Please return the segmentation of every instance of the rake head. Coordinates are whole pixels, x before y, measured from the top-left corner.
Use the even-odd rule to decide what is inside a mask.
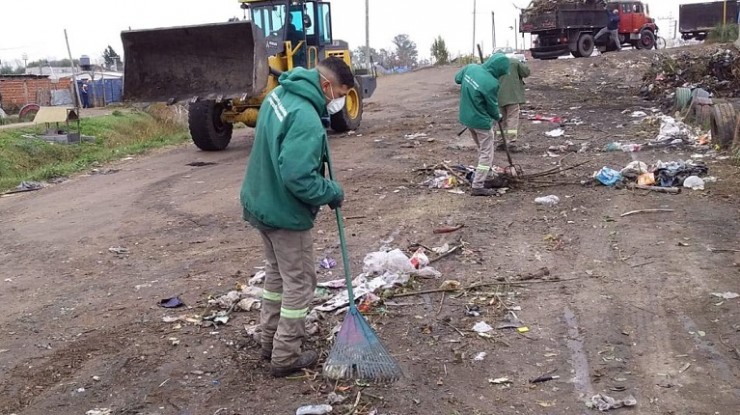
[[[344,319],[343,323],[323,369],[324,377],[335,380],[346,380],[353,379],[380,382],[394,382],[400,379],[403,375],[402,371],[396,360],[391,356],[378,337],[355,306],[350,308]]]

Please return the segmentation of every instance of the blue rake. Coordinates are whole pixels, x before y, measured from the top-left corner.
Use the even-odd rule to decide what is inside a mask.
[[[341,328],[336,337],[335,342],[324,365],[323,372],[324,376],[332,380],[353,379],[380,382],[395,382],[401,378],[403,373],[397,361],[392,357],[379,338],[356,307],[353,289],[349,258],[345,236],[344,222],[341,211],[338,207],[335,210],[349,301],[349,310],[345,316]],[[331,159],[328,153],[327,143],[327,161],[330,179],[335,180]]]

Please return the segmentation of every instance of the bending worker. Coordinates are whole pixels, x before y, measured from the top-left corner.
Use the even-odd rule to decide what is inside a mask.
[[[499,105],[503,117],[502,124],[508,142],[514,142],[517,140],[519,123],[520,105],[526,103],[524,95],[525,91],[525,87],[523,79],[530,76],[530,70],[527,65],[514,58],[509,58],[509,73],[503,76],[499,79],[500,87],[498,95]]]

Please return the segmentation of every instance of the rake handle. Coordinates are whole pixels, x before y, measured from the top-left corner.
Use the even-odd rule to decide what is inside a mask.
[[[502,123],[498,121],[498,125],[502,139],[507,156],[510,168],[514,166],[514,164],[511,157],[508,145],[505,135]]]
[[[343,216],[341,212],[341,208],[337,207],[335,213],[339,235],[341,252],[346,284],[348,292],[349,305],[351,309],[356,308],[354,297],[348,251],[346,240]],[[335,181],[335,177],[331,157],[329,151],[329,146],[327,141],[326,146],[326,151],[327,158],[326,160],[329,172],[329,178],[333,181]]]

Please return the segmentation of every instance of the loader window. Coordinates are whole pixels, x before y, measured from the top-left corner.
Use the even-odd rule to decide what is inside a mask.
[[[319,38],[320,44],[332,44],[332,33],[331,18],[330,3],[318,3],[318,22]]]
[[[306,36],[315,36],[315,27],[314,22],[315,10],[313,2],[307,2],[305,6],[306,6],[306,17],[310,20],[310,25],[307,25],[306,30]]]
[[[286,20],[286,9],[285,5],[278,5],[274,6],[265,6],[252,8],[252,20],[265,37],[276,36],[282,36],[282,29],[284,28]]]

